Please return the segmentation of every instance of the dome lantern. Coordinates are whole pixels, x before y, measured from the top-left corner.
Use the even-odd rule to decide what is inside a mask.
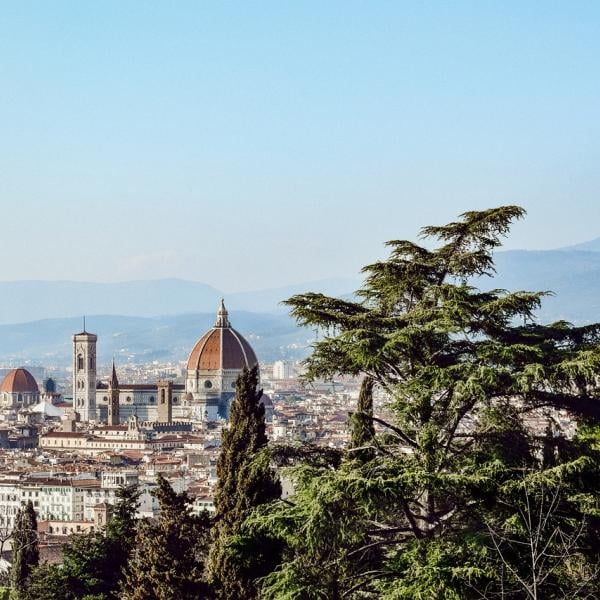
[[[228,316],[228,312],[225,307],[223,298],[221,298],[221,303],[219,309],[217,313],[217,318],[215,323],[215,327],[222,328],[227,328],[231,327]]]
[[[259,363],[253,349],[243,336],[232,327],[223,300],[221,300],[221,304],[217,313],[217,317],[214,327],[204,334],[196,344],[189,356],[187,367],[188,371],[208,371],[237,370],[241,371],[244,367],[251,368]]]

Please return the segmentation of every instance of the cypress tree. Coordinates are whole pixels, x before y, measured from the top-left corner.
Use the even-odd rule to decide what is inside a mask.
[[[215,495],[215,521],[209,558],[209,576],[217,597],[228,600],[242,600],[256,597],[254,581],[271,570],[278,559],[278,544],[269,538],[245,538],[242,529],[243,522],[252,509],[280,497],[281,489],[279,482],[270,465],[269,455],[265,452],[267,441],[263,404],[260,402],[263,390],[258,390],[258,366],[249,370],[245,368],[238,378],[236,386],[236,396],[231,406],[229,429],[223,432],[221,451],[217,464],[218,483]]]
[[[372,444],[375,437],[375,431],[373,421],[373,392],[374,382],[371,377],[365,376],[362,381],[356,411],[352,416],[352,426],[350,448],[355,449],[352,455],[363,460],[367,460],[373,456],[373,449],[365,447]]]
[[[176,493],[166,479],[159,475],[157,480],[158,486],[155,495],[159,502],[160,512],[157,520],[146,519],[139,523],[135,540],[135,547],[127,568],[120,598],[124,600],[200,600],[208,597],[208,587],[203,580],[204,561],[208,547],[208,537],[209,519],[206,511],[198,516],[191,514],[191,501],[186,492]]]
[[[39,563],[39,551],[37,525],[37,519],[33,505],[30,501],[20,509],[17,515],[15,523],[15,528],[12,541],[12,551],[13,561],[11,575],[11,583],[14,590],[21,591],[24,587],[33,570]]]

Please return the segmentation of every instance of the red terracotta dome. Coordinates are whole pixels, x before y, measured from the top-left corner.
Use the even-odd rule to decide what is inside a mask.
[[[188,370],[208,370],[233,369],[240,370],[244,367],[250,368],[259,363],[250,345],[241,334],[231,327],[223,301],[217,315],[217,320],[214,327],[201,337],[193,349],[189,357],[187,366]]]
[[[5,377],[0,385],[0,392],[11,393],[39,393],[39,388],[33,376],[25,368],[18,368],[10,371]]]

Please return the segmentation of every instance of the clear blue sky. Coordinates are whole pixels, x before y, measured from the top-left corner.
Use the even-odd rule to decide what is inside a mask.
[[[80,279],[101,281],[173,276],[205,281],[228,291],[265,287],[333,276],[354,276],[361,265],[383,255],[383,240],[414,236],[421,225],[445,222],[464,210],[517,202],[528,209],[528,219],[516,227],[508,247],[551,248],[600,236],[600,2],[490,2],[195,2],[71,1],[3,2],[0,6],[0,188],[2,247],[1,279]]]

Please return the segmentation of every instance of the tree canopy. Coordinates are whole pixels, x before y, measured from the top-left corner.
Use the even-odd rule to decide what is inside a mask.
[[[517,519],[524,485],[535,498],[545,489],[572,519],[586,524],[572,549],[582,563],[597,561],[597,543],[591,541],[598,525],[598,451],[561,430],[560,410],[578,423],[597,423],[600,416],[598,377],[600,364],[599,325],[574,326],[565,322],[539,324],[535,314],[547,292],[479,290],[479,278],[494,276],[493,254],[513,222],[525,215],[516,205],[482,211],[464,213],[455,223],[422,228],[427,245],[401,240],[389,241],[390,258],[364,267],[365,282],[354,300],[343,300],[316,293],[297,294],[286,302],[299,323],[323,332],[306,362],[308,378],[329,377],[342,373],[366,378],[353,422],[353,447],[338,469],[301,463],[288,473],[296,482],[296,496],[255,513],[249,523],[257,531],[275,533],[285,545],[284,560],[262,583],[266,598],[491,598],[496,593],[519,599],[517,570],[507,569],[504,558],[521,564],[519,553],[498,553],[497,539]],[[369,386],[387,394],[386,420],[370,413]],[[537,597],[561,597],[546,577]],[[572,590],[576,578],[563,573],[562,585]],[[536,420],[549,423],[541,433],[529,425]]]
[[[155,493],[159,503],[159,519],[144,519],[138,524],[133,551],[125,572],[125,576],[119,597],[125,600],[170,600],[176,598],[183,600],[197,600],[208,597],[208,587],[203,579],[204,559],[207,551],[209,518],[206,512],[195,516],[191,511],[191,501],[186,492],[176,493],[165,478],[159,475],[157,479],[158,487]]]
[[[218,483],[215,494],[215,515],[209,559],[209,574],[216,597],[230,600],[239,600],[256,597],[255,581],[271,569],[279,557],[279,546],[268,535],[256,537],[250,542],[243,536],[242,525],[251,510],[280,497],[281,489],[278,479],[270,465],[270,455],[266,452],[267,442],[264,406],[261,401],[262,391],[258,389],[258,365],[250,369],[244,369],[236,382],[236,395],[231,405],[229,428],[223,431],[221,450],[217,464]]]

